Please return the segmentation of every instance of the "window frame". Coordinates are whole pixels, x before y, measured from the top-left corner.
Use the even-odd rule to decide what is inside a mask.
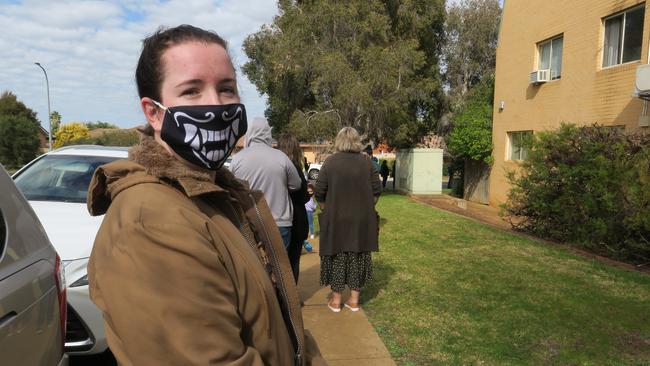
[[[520,149],[519,157],[516,159],[512,159],[513,149],[513,140],[515,135],[520,135],[524,136],[528,134],[531,138],[535,132],[532,130],[519,130],[515,131],[507,131],[507,142],[506,157],[506,161],[520,162],[526,160],[528,156],[528,149],[526,149],[526,155],[523,159],[521,153],[524,149],[523,145],[519,147]],[[523,139],[520,140],[523,141]]]
[[[623,58],[625,42],[625,32],[627,17],[627,13],[643,8],[644,8],[643,27],[645,27],[645,9],[646,3],[644,2],[613,14],[606,17],[602,18],[602,49],[601,64],[600,62],[601,69],[606,69],[636,62],[639,62],[642,58],[642,51],[640,54],[639,59],[623,62]],[[617,57],[618,62],[607,66],[604,65],[606,56],[606,47],[605,42],[607,41],[606,37],[607,27],[607,21],[621,16],[623,17],[621,24],[620,44],[619,53]],[[643,47],[643,38],[642,36],[641,47]]]
[[[536,45],[537,55],[536,59],[537,65],[537,70],[540,70],[541,68],[542,47],[548,44],[550,45],[549,60],[549,68],[548,66],[549,71],[550,81],[554,81],[561,80],[562,74],[557,77],[553,78],[552,76],[553,64],[552,66],[553,56],[553,41],[562,38],[562,56],[560,59],[560,65],[562,65],[564,52],[563,53],[564,45],[564,33],[562,33],[557,35],[539,42]]]

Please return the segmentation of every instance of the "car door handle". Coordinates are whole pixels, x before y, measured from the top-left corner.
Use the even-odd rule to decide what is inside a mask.
[[[14,319],[17,317],[17,313],[14,311],[12,311],[0,317],[0,328],[1,328],[8,324]]]

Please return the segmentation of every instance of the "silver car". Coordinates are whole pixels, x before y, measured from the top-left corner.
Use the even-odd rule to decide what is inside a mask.
[[[13,175],[14,182],[28,200],[42,223],[53,245],[63,260],[67,282],[67,331],[65,341],[65,350],[71,356],[98,354],[108,349],[101,311],[90,301],[87,274],[87,266],[94,240],[103,218],[90,216],[87,209],[86,200],[88,187],[95,169],[103,164],[128,157],[128,148],[81,145],[64,147],[44,154],[29,163]]]
[[[68,365],[68,357],[64,353],[64,345],[66,318],[66,292],[64,272],[62,263],[34,212],[5,170],[0,165],[0,364],[7,365],[37,366]]]

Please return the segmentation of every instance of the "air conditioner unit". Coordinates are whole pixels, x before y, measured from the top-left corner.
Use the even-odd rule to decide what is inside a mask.
[[[637,67],[636,76],[636,84],[635,82],[636,90],[635,95],[640,98],[646,100],[650,100],[650,64],[645,64]]]
[[[540,69],[542,70],[537,70],[532,72],[530,75],[530,83],[534,84],[538,84],[542,83],[547,82],[550,80],[550,69]]]

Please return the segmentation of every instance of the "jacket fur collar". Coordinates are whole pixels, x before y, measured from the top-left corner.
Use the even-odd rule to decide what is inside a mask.
[[[166,150],[152,137],[144,135],[140,139],[140,144],[135,146],[129,150],[129,159],[142,166],[148,174],[157,177],[162,177],[174,180],[178,180],[183,178],[187,178],[198,181],[210,182],[210,172],[206,170],[191,169],[174,157]]]
[[[234,190],[247,190],[247,184],[235,178],[229,170],[223,167],[216,171],[216,176],[213,182],[209,171],[190,168],[171,155],[150,136],[143,135],[139,144],[129,150],[129,159],[112,162],[99,167],[94,174],[88,190],[87,203],[88,209],[91,215],[100,215],[105,213],[111,202],[121,191],[134,185],[145,183],[158,183],[169,184],[180,190],[189,197],[215,192],[222,192]]]

